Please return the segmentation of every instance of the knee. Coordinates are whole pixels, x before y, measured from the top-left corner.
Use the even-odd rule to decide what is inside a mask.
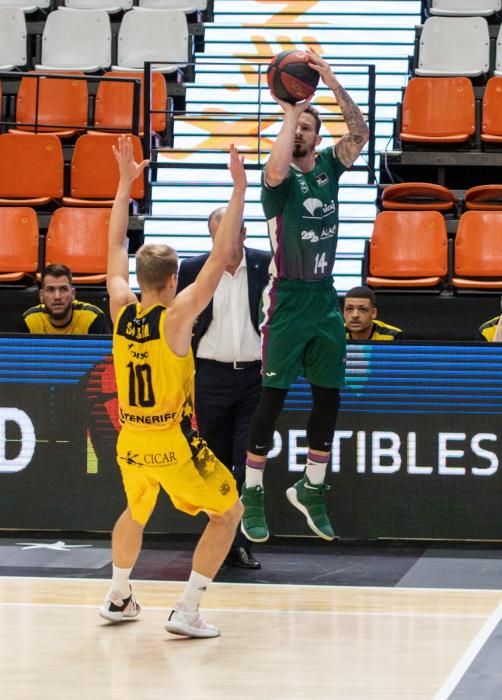
[[[221,514],[215,515],[212,519],[225,529],[235,529],[241,518],[244,509],[240,500],[237,500],[235,504],[231,508],[225,512]]]

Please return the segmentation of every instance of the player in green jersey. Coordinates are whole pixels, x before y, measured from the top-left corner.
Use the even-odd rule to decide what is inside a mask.
[[[335,145],[315,153],[321,141],[319,115],[307,101],[293,105],[277,100],[284,112],[283,123],[263,173],[262,203],[267,220],[273,253],[271,282],[264,294],[264,320],[262,326],[263,384],[262,395],[250,428],[246,476],[241,499],[245,508],[241,527],[248,540],[263,542],[269,537],[264,508],[263,473],[268,452],[272,444],[275,426],[289,388],[298,375],[302,375],[311,383],[313,406],[307,425],[308,454],[305,475],[285,493],[289,501],[306,516],[309,527],[322,538],[332,541],[334,532],[328,517],[324,500],[325,478],[339,405],[339,389],[344,385],[345,341],[344,323],[331,277],[336,252],[338,217],[338,182],[342,173],[354,164],[370,135],[362,113],[344,89],[326,61],[311,50],[307,50],[310,66],[319,72],[321,79],[333,92],[349,130]]]

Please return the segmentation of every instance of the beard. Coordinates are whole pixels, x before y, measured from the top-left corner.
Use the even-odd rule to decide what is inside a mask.
[[[293,157],[298,158],[306,156],[310,151],[309,147],[303,142],[297,142],[294,144],[293,153]]]
[[[72,303],[71,300],[69,303],[63,306],[59,306],[55,308],[51,308],[47,307],[47,310],[51,319],[55,321],[60,321],[64,319],[69,313],[71,309]]]

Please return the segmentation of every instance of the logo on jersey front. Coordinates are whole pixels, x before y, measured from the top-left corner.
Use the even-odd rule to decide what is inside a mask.
[[[302,231],[301,235],[301,239],[304,240],[311,241],[309,242],[315,243],[319,241],[319,237],[313,230],[309,230],[307,231]]]
[[[315,216],[315,212],[319,209],[322,209],[323,205],[322,201],[316,198],[309,198],[303,201],[303,205],[311,215],[311,216]]]
[[[220,486],[219,490],[222,495],[225,496],[231,491],[230,486],[228,482],[226,481],[224,481]]]
[[[302,218],[310,218],[323,219],[333,214],[336,210],[336,203],[334,199],[331,199],[328,203],[323,203],[320,199],[314,198],[309,198],[303,201],[303,205],[309,213],[310,217],[305,216]]]

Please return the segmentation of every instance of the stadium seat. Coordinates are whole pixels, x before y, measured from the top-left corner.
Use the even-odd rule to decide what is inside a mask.
[[[111,64],[111,27],[108,13],[103,10],[78,10],[59,7],[59,9],[49,13],[45,22],[42,37],[42,48],[41,57],[42,63],[35,66],[37,70],[43,71],[60,70],[74,70],[88,72],[96,72],[100,70],[109,68]]]
[[[64,138],[74,136],[78,131],[86,130],[88,111],[88,90],[86,80],[56,77],[44,77],[40,79],[25,77],[21,79],[16,101],[16,127],[14,131],[25,131],[50,132]],[[77,74],[83,77],[83,72]],[[31,126],[37,122],[37,127]]]
[[[431,16],[424,22],[419,42],[417,67],[414,73],[418,76],[466,76],[471,77],[483,75],[489,71],[490,42],[488,25],[485,17],[449,17]]]
[[[496,143],[502,142],[502,77],[498,76],[489,79],[484,90],[482,108],[481,131],[481,141]]]
[[[384,188],[382,195],[382,208],[389,210],[425,210],[448,211],[453,210],[458,203],[456,195],[449,189],[443,186],[431,183],[415,182],[409,182],[389,185]]]
[[[5,6],[7,7],[0,7],[0,71],[10,71],[27,65],[27,31],[25,15],[22,9],[18,7]]]
[[[63,196],[63,204],[71,206],[92,207],[108,207],[112,206],[118,185],[119,177],[118,167],[112,151],[112,146],[117,144],[118,134],[87,133],[78,137],[74,149],[71,165],[71,181],[70,186],[71,196]],[[136,200],[142,199],[144,195],[144,181],[141,176],[133,183],[131,197]],[[144,158],[140,140],[137,136],[131,135],[135,160],[140,161]]]
[[[101,79],[98,86],[95,103],[95,126],[101,129],[114,129],[131,132],[133,119],[133,84]],[[152,73],[152,101],[151,105],[153,110],[164,110],[163,114],[152,114],[151,121],[151,130],[160,134],[165,131],[167,120],[166,112],[167,106],[167,91],[165,79],[161,73]],[[143,73],[127,71],[113,71],[104,74],[103,78],[135,78],[141,80],[140,100],[139,127],[140,134],[143,135]]]
[[[475,97],[471,81],[465,77],[446,77],[444,78],[412,78],[406,87],[403,100],[400,137],[403,142],[434,143],[455,143],[465,141],[475,133],[476,124],[475,115]]]
[[[136,7],[124,14],[118,33],[118,64],[111,70],[134,70],[143,71],[145,61],[162,61],[168,64],[153,65],[151,70],[170,73],[187,65],[189,58],[188,26],[185,13],[178,10],[150,9]]]
[[[102,10],[110,14],[113,14],[131,9],[133,4],[132,0],[106,0],[64,0],[64,5],[66,8],[82,10]]]
[[[0,7],[10,6],[11,7],[17,7],[21,9],[25,14],[30,14],[37,11],[41,9],[46,11],[50,6],[50,0],[38,0],[38,2],[31,2],[28,0],[0,0]]]
[[[64,166],[63,153],[60,139],[52,134],[40,134],[18,133],[0,135],[0,162],[2,166],[0,170],[0,205],[18,205],[35,206],[48,204],[52,199],[60,199],[63,194],[63,176]]]
[[[145,8],[160,9],[179,10],[188,14],[203,8],[199,7],[201,3],[196,0],[139,0],[139,6]]]
[[[495,66],[493,72],[494,76],[502,76],[502,24],[501,24],[497,35],[495,55]]]
[[[454,271],[452,281],[454,287],[471,290],[476,289],[480,290],[491,289],[498,290],[502,289],[502,211],[467,211],[460,217],[455,238],[454,251]]]
[[[490,16],[501,10],[502,0],[432,0],[430,11],[430,15],[455,16]]]
[[[39,230],[37,214],[31,207],[0,207],[0,283],[21,282],[25,277],[32,282],[35,278],[35,274],[38,268],[39,236]]]
[[[502,210],[502,185],[498,184],[491,185],[482,185],[469,188],[465,193],[464,202],[466,209],[471,210]]]
[[[111,209],[107,208],[84,208],[62,207],[55,211],[50,220],[46,238],[45,251],[45,265],[56,263],[66,264],[72,271],[74,284],[103,284],[106,280],[107,250],[108,231]]]
[[[400,288],[428,288],[439,287],[446,279],[448,271],[448,246],[446,226],[443,216],[438,211],[383,211],[377,215],[368,248],[366,284],[373,287]]]

